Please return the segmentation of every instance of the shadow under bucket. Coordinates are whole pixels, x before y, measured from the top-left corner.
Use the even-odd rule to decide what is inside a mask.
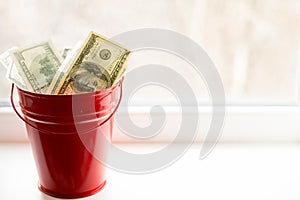
[[[36,164],[39,177],[39,189],[43,192],[54,197],[65,198],[77,198],[89,196],[96,193],[102,189],[106,182],[105,171],[105,167],[93,154],[93,150],[96,150],[105,156],[107,149],[101,145],[103,141],[96,141],[104,137],[97,137],[98,134],[104,134],[106,138],[110,141],[112,136],[113,122],[114,115],[120,103],[122,95],[122,79],[117,85],[111,88],[90,93],[86,93],[70,95],[51,95],[34,93],[17,88],[19,97],[19,103],[24,117],[16,110],[13,99],[13,95],[14,85],[12,85],[11,96],[11,102],[14,109],[18,116],[25,122],[28,135],[31,145]],[[120,88],[118,100],[116,98],[117,88]]]

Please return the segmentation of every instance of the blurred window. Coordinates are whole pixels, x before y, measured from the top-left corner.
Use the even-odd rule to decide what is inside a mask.
[[[248,0],[244,1],[228,0],[169,0],[153,1],[139,0],[129,1],[81,0],[69,0],[65,1],[57,0],[48,1],[32,0],[0,1],[0,17],[2,21],[0,25],[0,53],[13,46],[21,46],[44,40],[51,39],[58,48],[71,47],[79,40],[83,40],[92,29],[105,36],[110,37],[126,31],[148,27],[169,29],[186,35],[203,47],[214,62],[223,81],[228,102],[234,104],[239,104],[244,102],[257,105],[272,104],[296,104],[299,99],[299,78],[300,42],[299,38],[300,26],[300,1],[296,0],[283,1],[279,0]],[[167,65],[173,67],[195,86],[194,90],[200,102],[208,100],[208,94],[201,77],[195,77],[192,68],[180,59],[162,52],[148,51],[143,51],[132,56],[128,66],[132,69],[138,65],[155,63]],[[152,98],[157,97],[157,101],[174,102],[174,97],[168,92],[149,86],[136,93],[136,100],[132,103],[147,102],[151,93]],[[3,106],[9,95],[10,84],[5,77],[5,69],[0,66],[0,97]]]

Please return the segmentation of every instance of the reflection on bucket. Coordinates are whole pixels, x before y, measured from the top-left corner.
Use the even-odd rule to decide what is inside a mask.
[[[96,140],[104,137],[97,137],[97,134],[103,134],[111,141],[113,122],[113,116],[120,103],[122,95],[122,80],[118,85],[111,88],[90,93],[86,93],[70,95],[49,95],[29,92],[18,88],[19,102],[24,118],[16,110],[13,100],[13,94],[14,86],[12,86],[11,97],[12,105],[19,117],[25,122],[28,135],[32,148],[39,176],[39,187],[41,191],[52,196],[63,198],[76,198],[85,197],[94,194],[102,189],[106,182],[104,165],[92,155],[91,149],[96,149],[99,155],[99,151],[106,155],[106,148],[99,146],[102,142]],[[120,97],[116,102],[115,98],[118,86],[120,89]]]

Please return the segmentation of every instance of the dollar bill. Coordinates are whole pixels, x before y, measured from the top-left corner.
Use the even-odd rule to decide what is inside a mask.
[[[58,69],[56,73],[53,78],[52,82],[51,82],[49,87],[47,93],[51,94],[55,92],[54,88],[56,88],[58,83],[60,82],[56,81],[53,80],[60,80],[67,74],[65,74],[70,66],[72,62],[76,56],[79,52],[83,44],[83,42],[79,42],[73,47],[75,48],[70,49],[70,50],[66,56],[60,67]]]
[[[20,76],[16,66],[13,61],[13,60],[10,55],[9,52],[10,51],[17,49],[17,47],[12,47],[7,51],[1,54],[0,57],[0,62],[7,70],[6,74],[6,78],[10,80],[14,83],[20,88],[23,89],[28,89],[23,81],[22,77]]]
[[[33,91],[39,93],[46,93],[51,82],[56,72],[61,64],[61,58],[54,47],[51,43],[47,41],[28,47],[16,49],[9,52],[15,64],[20,76],[21,76],[28,90]]]
[[[124,73],[125,64],[124,64],[130,52],[126,49],[111,41],[101,36],[94,32],[91,32],[78,53],[77,54],[68,67],[63,70],[60,70],[59,75],[55,75],[50,87],[51,91],[47,90],[52,94],[68,94],[88,92],[92,92],[94,91],[108,88],[114,85],[119,77]]]

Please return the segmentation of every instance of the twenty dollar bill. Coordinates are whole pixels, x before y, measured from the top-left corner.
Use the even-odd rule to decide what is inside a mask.
[[[49,88],[48,92],[52,94],[69,94],[87,92],[92,92],[94,91],[108,88],[114,85],[119,79],[125,71],[125,62],[130,52],[126,49],[93,32],[91,32],[81,48],[67,67],[63,64],[56,74]]]

